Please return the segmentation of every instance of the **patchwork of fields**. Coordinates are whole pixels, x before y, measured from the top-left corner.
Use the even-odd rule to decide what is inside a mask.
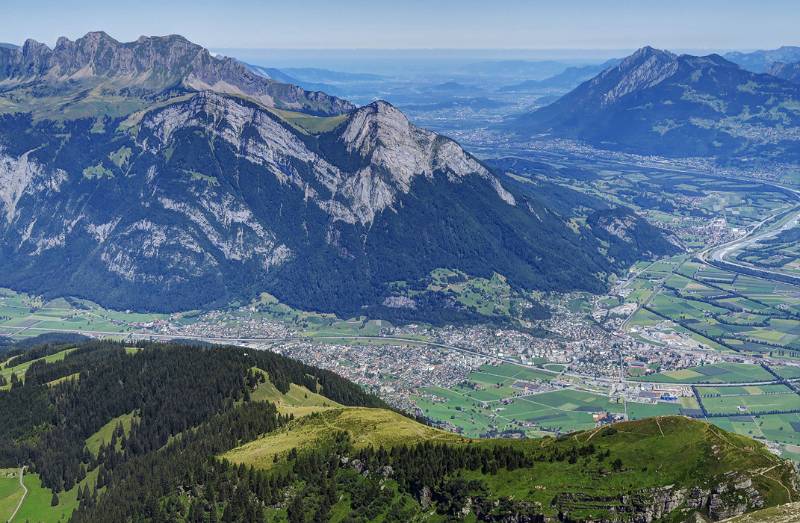
[[[641,336],[644,331],[665,323],[676,332],[686,333],[699,343],[721,351],[769,354],[780,351],[780,355],[800,357],[800,289],[784,283],[768,281],[721,270],[685,257],[676,258],[654,264],[640,273],[632,284],[633,290],[626,300],[641,306],[626,325],[634,334]]]
[[[477,371],[471,373],[465,383],[449,389],[437,387],[426,388],[416,400],[416,404],[423,414],[430,419],[458,429],[465,435],[473,437],[489,435],[537,435],[569,432],[595,427],[596,421],[592,416],[597,413],[624,414],[628,408],[628,416],[632,419],[679,413],[681,405],[662,403],[655,404],[625,403],[622,399],[610,398],[605,391],[593,391],[575,386],[553,386],[551,382],[562,380],[556,375],[540,371],[536,369],[509,364],[496,365],[485,365]]]

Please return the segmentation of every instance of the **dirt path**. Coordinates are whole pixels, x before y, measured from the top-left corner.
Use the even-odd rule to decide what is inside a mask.
[[[19,501],[14,511],[8,520],[8,523],[12,522],[20,509],[28,493],[28,490],[23,481],[24,467],[20,468],[19,481],[20,485],[23,490],[23,496]]]

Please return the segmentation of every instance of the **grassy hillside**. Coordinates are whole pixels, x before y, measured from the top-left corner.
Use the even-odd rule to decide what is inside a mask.
[[[0,469],[0,521],[4,522],[8,521],[24,493],[19,484],[19,469],[9,468],[5,469]]]
[[[800,503],[791,503],[782,506],[772,507],[727,520],[730,523],[797,523],[800,519]]]
[[[16,365],[14,363],[14,358],[12,358],[0,366],[0,376],[3,376],[8,383],[4,387],[0,387],[1,390],[10,388],[10,381],[12,374],[17,376],[21,380],[23,381],[28,368],[36,362],[43,361],[51,363],[63,360],[65,356],[75,350],[73,347],[44,357],[35,359]]]
[[[529,460],[529,465],[511,469],[504,468],[457,466],[433,484],[426,484],[435,498],[454,481],[461,480],[473,486],[470,496],[488,500],[513,500],[536,512],[555,517],[560,511],[579,521],[592,518],[618,518],[620,513],[646,510],[659,512],[667,499],[678,510],[658,515],[666,521],[680,521],[694,511],[689,491],[698,488],[700,512],[707,516],[711,500],[725,507],[710,510],[712,519],[719,519],[741,502],[743,508],[784,503],[797,499],[796,476],[791,466],[772,454],[761,444],[744,437],[728,433],[712,425],[681,417],[664,417],[624,423],[573,434],[565,437],[536,440],[468,440],[424,426],[389,411],[378,409],[347,408],[330,410],[294,421],[277,431],[225,453],[222,458],[262,470],[297,468],[306,455],[336,446],[334,439],[346,433],[350,445],[345,452],[338,446],[336,453],[368,463],[373,459],[374,469],[387,465],[400,472],[406,465],[394,457],[375,458],[372,454],[363,455],[364,450],[445,442],[449,448],[476,451],[509,448]],[[402,488],[406,480],[398,479],[390,485],[393,498],[383,504],[407,503],[406,495],[419,496],[419,492]],[[353,480],[345,466],[339,481],[349,485]],[[332,509],[349,513],[352,508],[337,507]],[[450,510],[439,506],[439,512]]]
[[[86,447],[95,457],[101,445],[110,443],[112,439],[115,430],[120,423],[125,435],[130,434],[131,424],[136,417],[134,411],[114,418],[108,422],[94,434],[86,439]],[[117,447],[121,447],[118,442]]]
[[[332,440],[337,433],[346,432],[353,443],[354,448],[379,447],[389,448],[399,445],[410,445],[431,441],[456,443],[466,441],[459,436],[423,425],[399,414],[385,409],[359,408],[352,407],[331,409],[295,420],[282,429],[232,450],[222,456],[235,464],[244,464],[266,469],[271,467],[276,457],[284,456],[292,449],[300,450],[318,448]]]
[[[258,384],[251,396],[251,400],[274,403],[281,414],[292,414],[295,418],[335,408],[342,408],[341,404],[331,400],[319,393],[323,391],[313,392],[304,386],[291,383],[287,392],[283,393],[270,381],[268,373],[256,367],[254,370],[265,377],[266,381]]]
[[[434,429],[388,409],[384,403],[343,378],[272,353],[231,347],[211,348],[141,343],[138,351],[110,342],[89,342],[58,359],[29,367],[25,383],[0,394],[0,468],[0,515],[6,515],[22,493],[11,466],[25,464],[24,483],[29,492],[15,521],[94,523],[101,521],[278,521],[282,522],[345,521],[525,521],[535,523],[565,515],[564,521],[684,521],[693,514],[713,520],[800,500],[797,472],[791,464],[771,454],[764,445],[706,423],[682,417],[663,417],[617,424],[554,438],[515,440],[475,440]],[[81,378],[48,385],[80,369]],[[116,444],[100,447],[116,436]]]

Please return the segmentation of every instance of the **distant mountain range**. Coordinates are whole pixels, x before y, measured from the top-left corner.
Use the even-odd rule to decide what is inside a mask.
[[[144,38],[123,44],[102,33],[91,33],[74,42],[61,38],[54,50],[30,40],[20,49],[0,52],[0,285],[50,296],[68,294],[89,298],[111,307],[170,311],[224,304],[268,291],[290,305],[350,315],[436,319],[466,317],[447,297],[414,292],[414,285],[436,268],[448,268],[484,278],[500,272],[516,290],[601,290],[605,274],[623,270],[638,257],[674,251],[659,232],[625,209],[610,210],[597,199],[580,207],[591,215],[582,226],[538,196],[535,187],[491,171],[453,141],[412,125],[402,113],[384,101],[357,108],[338,98],[286,84],[231,59],[211,56],[206,50],[178,36]],[[644,236],[657,239],[645,245],[636,241]],[[578,197],[564,188],[563,200]]]
[[[599,73],[618,64],[620,59],[611,59],[601,64],[569,67],[558,74],[542,80],[529,80],[519,83],[501,88],[500,91],[505,92],[537,92],[545,90],[570,90],[576,87],[583,82],[590,79]]]
[[[738,65],[747,70],[758,73],[766,73],[775,63],[790,63],[800,61],[800,47],[794,46],[785,46],[772,50],[761,50],[750,52],[732,52],[724,54],[724,58]]]
[[[682,157],[703,156],[725,160],[735,157],[739,160],[753,158],[795,162],[800,161],[800,86],[770,75],[750,72],[718,55],[700,57],[676,54],[645,47],[581,85],[552,104],[514,119],[505,127],[523,136],[548,136],[577,139],[600,147],[647,154]]]

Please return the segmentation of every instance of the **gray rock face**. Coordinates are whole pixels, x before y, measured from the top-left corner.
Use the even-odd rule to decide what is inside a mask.
[[[341,114],[355,108],[351,103],[319,92],[310,92],[293,85],[281,83],[252,72],[243,64],[231,58],[212,56],[208,50],[177,35],[158,37],[141,37],[134,42],[120,43],[103,32],[91,32],[74,42],[62,36],[53,49],[33,40],[28,40],[21,49],[0,48],[0,85],[10,86],[35,81],[61,83],[69,81],[103,83],[104,87],[155,92],[178,87],[191,90],[207,90],[247,96],[267,106],[304,111],[314,114],[331,115]]]
[[[270,114],[254,105],[242,103],[236,99],[204,91],[191,99],[148,114],[142,121],[142,126],[152,132],[140,144],[143,149],[158,155],[170,147],[173,134],[176,130],[198,126],[207,128],[209,133],[233,146],[242,158],[264,167],[283,183],[294,186],[305,193],[307,201],[313,202],[335,220],[353,224],[368,225],[384,209],[392,207],[399,194],[407,194],[416,176],[433,177],[434,172],[443,172],[454,184],[467,175],[477,175],[489,181],[500,199],[509,205],[515,205],[514,199],[490,172],[454,142],[412,125],[402,113],[386,102],[376,102],[354,111],[334,133],[333,139],[344,147],[349,156],[359,158],[358,167],[341,167],[333,164]],[[311,169],[299,169],[300,164]]]
[[[625,521],[633,521],[637,523],[649,523],[661,520],[679,511],[686,517],[695,512],[707,515],[712,521],[719,521],[764,507],[765,502],[759,491],[754,488],[751,477],[733,472],[725,474],[713,487],[699,487],[683,488],[671,485],[658,488],[645,489],[629,495],[601,500],[588,495],[565,494],[556,499],[561,510],[568,514],[571,507],[606,502],[616,515],[603,520],[608,522]]]
[[[675,73],[678,67],[677,56],[667,51],[657,50],[651,47],[644,47],[625,59],[617,66],[606,70],[591,81],[591,86],[600,86],[612,80],[613,85],[604,85],[603,105],[611,104],[626,95],[637,90],[654,86]]]

